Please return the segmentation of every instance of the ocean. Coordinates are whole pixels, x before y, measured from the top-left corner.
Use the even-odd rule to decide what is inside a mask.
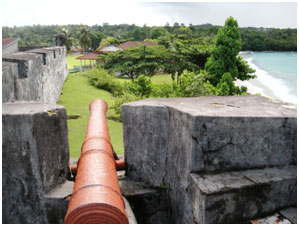
[[[257,78],[246,81],[237,81],[237,85],[243,85],[247,86],[248,90],[252,95],[258,93],[262,95],[272,99],[290,103],[297,104],[297,52],[240,52],[239,55],[243,57],[256,72]]]

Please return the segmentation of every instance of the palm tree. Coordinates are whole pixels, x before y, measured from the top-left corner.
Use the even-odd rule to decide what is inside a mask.
[[[71,31],[65,26],[60,26],[58,32],[59,32],[57,36],[59,36],[63,37],[64,41],[63,43],[66,47],[68,54],[71,50],[71,48],[73,44],[74,38],[72,37],[73,35]]]
[[[91,44],[92,42],[91,37],[91,33],[88,27],[87,26],[83,26],[80,31],[80,33],[81,33],[79,42],[81,47],[82,47],[82,51],[84,52],[84,50],[88,48]]]

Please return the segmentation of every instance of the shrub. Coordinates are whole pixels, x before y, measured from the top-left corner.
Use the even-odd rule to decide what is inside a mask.
[[[193,72],[189,72],[185,70],[182,75],[181,78],[180,84],[177,88],[176,91],[176,95],[182,97],[208,96],[215,95],[217,94],[217,88],[212,85],[209,81],[206,81],[206,76],[205,71],[201,71],[198,75]]]
[[[137,96],[131,93],[127,93],[129,92],[125,93],[124,94],[124,95],[117,97],[114,103],[111,107],[115,112],[117,115],[118,120],[121,121],[122,117],[122,106],[123,104],[135,101],[142,99],[140,96]]]
[[[101,68],[97,68],[92,70],[88,73],[88,75],[89,83],[94,86],[100,89],[103,89],[113,94],[113,96],[118,96],[122,95],[127,91],[128,87],[126,83],[122,83],[118,81],[117,80],[114,76],[108,73],[105,69]]]
[[[149,97],[149,96],[151,93],[152,89],[152,85],[151,80],[150,78],[143,75],[140,75],[139,77],[130,83],[128,87],[129,91],[137,96],[145,97]]]
[[[175,90],[177,86],[176,83],[170,84],[164,82],[161,84],[156,84],[152,86],[152,91],[151,96],[154,97],[159,97],[163,98],[176,97],[176,95]]]

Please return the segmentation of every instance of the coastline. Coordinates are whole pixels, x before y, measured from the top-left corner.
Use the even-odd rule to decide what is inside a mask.
[[[247,92],[253,95],[260,95],[276,101],[293,104],[297,106],[297,95],[291,94],[290,92],[290,88],[285,82],[285,81],[266,70],[261,68],[254,63],[253,58],[255,52],[251,51],[243,51],[238,54],[241,56],[247,61],[251,68],[255,69],[256,71],[257,78],[245,81],[239,80],[235,81],[235,85],[240,87],[245,85],[247,88]],[[276,51],[263,51],[263,53],[271,53]],[[241,55],[248,55],[244,56]]]
[[[236,84],[234,85],[239,87],[244,86],[248,87],[247,88],[247,92],[251,95],[260,95],[267,98],[271,100],[278,101],[283,103],[292,104],[290,105],[295,105],[297,109],[297,103],[293,102],[285,101],[281,100],[281,98],[275,96],[275,97],[268,95],[260,88],[250,83],[250,80],[245,81],[237,80],[233,82]]]

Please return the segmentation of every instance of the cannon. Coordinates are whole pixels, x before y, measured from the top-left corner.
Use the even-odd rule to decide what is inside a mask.
[[[76,171],[76,177],[71,198],[68,205],[68,209],[64,219],[64,223],[71,224],[114,224],[129,223],[125,208],[125,203],[120,191],[116,169],[116,167],[123,168],[124,166],[124,162],[115,160],[113,154],[113,149],[110,140],[106,119],[107,105],[105,101],[98,99],[96,99],[91,102],[89,107],[90,113],[90,117],[85,138],[81,150],[81,155],[77,165],[77,167],[72,167],[72,171]]]

